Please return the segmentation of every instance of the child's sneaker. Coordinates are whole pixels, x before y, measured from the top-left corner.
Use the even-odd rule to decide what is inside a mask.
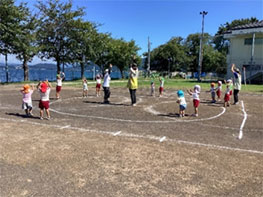
[[[46,120],[50,120],[50,116],[46,118],[48,119]]]
[[[43,117],[40,117],[40,120],[43,120]]]

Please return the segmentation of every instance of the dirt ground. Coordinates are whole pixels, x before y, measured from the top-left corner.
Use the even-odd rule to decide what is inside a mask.
[[[0,196],[6,197],[13,196],[38,196],[55,197],[59,196],[124,197],[148,196],[152,197],[223,196],[244,196],[259,197],[263,196],[263,95],[240,93],[240,104],[231,106],[226,109],[222,107],[222,102],[211,104],[209,93],[202,92],[199,113],[199,117],[192,117],[193,108],[190,96],[186,95],[188,106],[186,111],[187,116],[183,118],[178,118],[178,104],[176,104],[176,89],[166,90],[162,98],[149,96],[150,90],[146,89],[138,89],[137,94],[137,107],[130,106],[130,100],[128,90],[124,88],[111,88],[111,104],[102,104],[103,96],[95,97],[95,91],[94,87],[89,87],[89,94],[88,98],[82,98],[82,88],[63,87],[60,100],[55,100],[55,91],[53,87],[51,94],[51,120],[40,120],[38,105],[39,94],[35,91],[33,95],[34,117],[27,118],[21,108],[22,96],[19,92],[21,86],[13,85],[0,85]],[[241,140],[236,138],[240,135],[241,129],[244,135]]]

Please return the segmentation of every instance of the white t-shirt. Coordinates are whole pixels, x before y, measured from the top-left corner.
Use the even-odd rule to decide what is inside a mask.
[[[103,87],[110,87],[110,81],[111,79],[109,73],[106,73],[104,77],[104,80]]]
[[[39,89],[40,95],[40,100],[43,101],[49,101],[49,97],[51,89],[52,88],[47,88],[46,92],[44,93],[42,93]]]
[[[179,97],[178,100],[179,100],[179,104],[182,105],[186,105],[186,102],[185,97]]]
[[[88,90],[88,84],[87,83],[83,83],[83,90]]]
[[[193,94],[192,92],[193,99],[196,100],[200,100],[199,97],[199,93],[194,92]]]
[[[57,79],[57,86],[62,86],[62,79]]]
[[[97,84],[101,84],[101,79],[99,78],[100,79],[96,79]]]

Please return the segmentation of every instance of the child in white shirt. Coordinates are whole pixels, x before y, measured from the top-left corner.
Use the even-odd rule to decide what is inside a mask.
[[[151,96],[155,96],[155,84],[153,79],[151,82]]]
[[[187,105],[186,100],[185,102],[184,92],[182,90],[178,90],[177,92],[177,96],[178,96],[177,102],[179,105],[179,117],[183,117],[185,116],[185,112]]]
[[[88,85],[86,77],[85,79],[84,77],[82,83],[83,81],[83,97],[87,97],[88,93]]]
[[[222,81],[218,81],[218,87],[216,88],[217,100],[220,101],[221,101],[221,97],[222,87]]]
[[[100,96],[101,82],[101,75],[98,74],[96,77],[96,96],[99,97]]]
[[[32,104],[32,100],[31,96],[32,96],[34,90],[34,86],[32,84],[31,88],[27,83],[26,85],[24,85],[22,90],[21,91],[22,95],[23,93],[23,98],[22,109],[24,109],[27,116],[31,116],[33,115],[32,112],[33,107]]]
[[[59,73],[61,74],[57,74],[57,79],[56,94],[56,99],[59,99],[60,98],[60,94],[62,87],[62,82],[65,77],[65,74],[62,72]]]
[[[201,89],[202,88],[198,85],[195,85],[194,88],[193,92],[192,90],[188,90],[188,92],[191,96],[192,94],[193,100],[193,104],[195,111],[196,112],[192,115],[196,117],[198,116],[198,109],[200,101],[199,97]]]

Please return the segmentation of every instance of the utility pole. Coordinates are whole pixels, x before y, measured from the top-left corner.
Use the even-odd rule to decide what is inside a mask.
[[[147,61],[148,59],[147,64],[147,74],[149,78],[150,76],[150,45],[151,45],[149,37],[148,38],[148,52]]]
[[[206,14],[207,16],[208,12],[204,11],[203,11],[199,13],[202,15],[202,32],[200,40],[200,45],[199,56],[198,71],[198,81],[201,81],[201,75],[202,67],[203,53],[202,55],[203,44],[204,28],[204,18]]]

